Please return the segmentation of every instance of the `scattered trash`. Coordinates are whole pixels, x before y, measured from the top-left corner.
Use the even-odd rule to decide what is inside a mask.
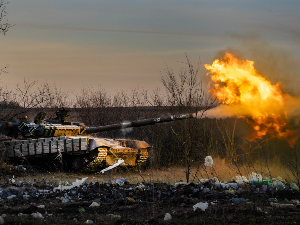
[[[219,183],[219,187],[225,189],[227,186],[225,183]]]
[[[209,188],[205,188],[204,187],[203,192],[206,193],[210,192],[210,189]]]
[[[240,185],[244,185],[242,184],[247,183],[249,182],[247,178],[244,176],[236,176],[235,179],[236,177],[235,181]]]
[[[38,192],[46,194],[50,193],[50,190],[38,190]]]
[[[68,199],[64,199],[63,198],[62,203],[67,203],[71,200]]]
[[[164,219],[164,221],[167,221],[172,219],[172,216],[168,213],[166,213]]]
[[[277,208],[293,208],[296,206],[293,204],[285,204],[275,203],[271,202],[270,205]]]
[[[4,219],[0,216],[0,224],[4,224],[5,223]]]
[[[267,185],[262,185],[261,190],[263,191],[261,192],[266,192],[267,190]]]
[[[299,191],[299,188],[296,183],[291,183],[290,186],[292,190],[296,190]]]
[[[249,182],[262,182],[263,178],[262,180],[262,175],[261,174],[257,174],[253,172],[249,175]]]
[[[23,195],[23,199],[28,200],[30,197],[30,195]]]
[[[130,197],[128,197],[127,200],[131,202],[135,202],[135,199],[134,199]]]
[[[101,200],[100,198],[99,198],[97,199],[96,199],[93,201],[100,204]]]
[[[100,205],[100,204],[96,202],[92,202],[92,204],[88,207],[99,207]]]
[[[211,166],[212,168],[213,164],[213,160],[211,156],[207,156],[205,159],[204,167],[205,166]]]
[[[41,213],[37,212],[36,213],[32,213],[31,216],[36,219],[44,219],[43,215]]]
[[[119,179],[118,179],[114,181],[112,181],[113,184],[117,184],[121,186],[123,186],[126,181],[126,179],[125,178],[121,178]]]
[[[235,190],[225,190],[226,195],[227,194],[231,194],[233,195],[237,192]]]
[[[279,201],[275,198],[269,198],[268,201],[273,202],[277,202]]]
[[[41,181],[36,179],[32,184],[30,180],[23,182],[7,183],[0,187],[0,192],[2,211],[8,214],[8,218],[4,213],[1,217],[8,225],[12,216],[18,216],[20,220],[29,217],[46,220],[52,215],[47,213],[45,209],[50,213],[54,206],[63,215],[70,212],[68,219],[72,222],[87,223],[96,223],[100,221],[98,215],[94,217],[89,217],[97,208],[114,206],[118,212],[122,213],[129,209],[134,214],[136,209],[144,206],[147,200],[144,196],[149,196],[153,197],[153,202],[151,202],[150,211],[148,216],[153,218],[165,212],[164,221],[172,220],[181,210],[186,211],[195,211],[200,209],[207,214],[209,204],[213,209],[226,203],[228,207],[233,207],[239,210],[242,207],[250,207],[252,212],[273,215],[269,210],[274,210],[274,215],[282,208],[292,208],[292,211],[298,212],[300,207],[299,196],[299,188],[296,183],[290,183],[279,177],[270,179],[268,178],[262,179],[261,175],[255,173],[251,173],[248,180],[245,175],[235,176],[229,182],[224,181],[220,182],[216,177],[212,178],[202,178],[197,182],[186,183],[177,178],[181,182],[176,182],[175,185],[169,182],[147,183],[147,180],[143,183],[131,184],[127,182],[125,178],[117,179],[110,183],[106,183],[102,181],[95,181],[90,183],[86,183],[87,178],[79,179],[73,182],[62,181],[58,187],[54,186],[46,181]],[[253,204],[253,199],[251,195],[260,196],[265,196],[261,200],[266,205]],[[105,216],[105,219],[117,220],[122,217],[119,215],[110,214]],[[168,205],[169,209],[159,212],[160,203]],[[28,206],[16,208],[18,202]],[[74,204],[62,204],[62,203],[74,202]],[[58,190],[63,190],[60,192],[55,192]],[[80,217],[79,213],[84,213]],[[13,210],[9,209],[14,206]],[[86,220],[90,218],[94,220]]]
[[[285,186],[280,180],[275,180],[275,182],[274,180],[272,184],[273,186],[274,187],[278,189],[278,190],[282,190],[286,187]]]
[[[83,207],[79,207],[79,212],[82,213],[86,212],[86,211]]]
[[[183,181],[179,182],[175,182],[174,186],[176,187],[180,185],[187,185],[189,183],[185,182],[181,182]]]
[[[100,173],[103,173],[116,167],[125,162],[123,159],[119,159],[118,162],[113,165],[106,168],[100,171]]]
[[[234,202],[244,202],[247,201],[243,198],[232,198],[231,201]]]
[[[60,180],[59,185],[62,185],[66,186],[70,185],[68,181],[61,181]]]
[[[10,180],[9,178],[9,183],[14,184],[15,183],[14,174],[13,176]]]
[[[73,189],[71,190],[70,190],[69,194],[74,196],[74,195],[78,194],[77,191],[78,190]]]
[[[71,189],[75,187],[78,187],[84,183],[88,178],[89,177],[84,178],[80,179],[82,180],[76,179],[76,181],[71,184],[73,185],[67,186],[63,185],[59,185],[59,186],[53,189],[53,191],[60,190],[64,190]]]
[[[208,179],[200,179],[199,182],[201,183],[205,183],[209,181]],[[179,183],[188,184],[185,182],[177,182]],[[175,184],[176,184],[176,183],[175,182]]]
[[[228,188],[232,189],[237,190],[239,186],[238,183],[229,183],[227,184]]]
[[[262,181],[263,184],[269,186],[270,184],[270,178],[266,178],[266,179]]]
[[[9,199],[9,200],[16,197],[16,195],[11,195],[6,198]]]
[[[263,213],[262,209],[260,207],[256,207],[256,211],[260,213]]]
[[[205,211],[208,207],[209,203],[205,202],[207,203],[200,202],[198,203],[197,204],[193,206],[194,211],[196,211],[197,208],[202,209],[200,210]]]

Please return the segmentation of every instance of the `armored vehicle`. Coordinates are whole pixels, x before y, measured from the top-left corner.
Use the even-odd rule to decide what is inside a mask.
[[[95,127],[86,127],[83,123],[73,122],[68,122],[67,119],[70,114],[70,110],[62,108],[56,112],[56,118],[50,119],[45,119],[46,113],[42,112],[38,113],[34,119],[33,123],[24,118],[19,119],[19,121],[13,121],[7,122],[0,127],[0,132],[13,138],[12,140],[5,140],[0,142],[0,157],[5,160],[21,160],[19,159],[34,160],[52,158],[57,158],[57,156],[61,156],[69,167],[74,171],[82,169],[83,165],[97,161],[108,165],[112,165],[117,162],[120,157],[125,161],[123,165],[135,166],[145,162],[148,157],[148,152],[150,145],[144,141],[123,139],[109,139],[89,137],[89,134],[114,130],[120,130],[132,127],[138,127],[152,125],[159,123],[167,122],[192,118],[193,114],[188,114],[151,119],[140,120],[117,124]]]

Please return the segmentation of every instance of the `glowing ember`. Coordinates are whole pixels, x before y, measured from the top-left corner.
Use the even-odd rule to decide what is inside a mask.
[[[290,147],[294,145],[299,136],[299,131],[291,130],[287,129],[287,120],[291,107],[299,106],[299,100],[283,93],[280,87],[280,83],[272,85],[270,81],[262,76],[255,70],[253,61],[247,60],[241,60],[237,58],[232,54],[227,52],[223,59],[218,59],[214,61],[212,65],[205,64],[205,68],[209,71],[207,75],[211,75],[211,81],[209,84],[209,92],[223,105],[208,111],[207,116],[214,117],[221,117],[236,116],[240,118],[244,118],[253,128],[253,133],[250,139],[251,141],[269,134],[278,138],[288,140]]]

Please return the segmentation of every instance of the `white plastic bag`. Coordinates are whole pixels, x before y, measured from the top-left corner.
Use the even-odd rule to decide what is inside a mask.
[[[262,182],[263,178],[262,180],[262,175],[261,174],[257,174],[253,172],[249,175],[249,181],[252,182]]]
[[[38,213],[32,213],[31,216],[36,219],[44,219],[43,215],[41,213],[37,212]]]
[[[209,203],[205,202],[207,203],[200,202],[198,203],[197,204],[193,206],[194,211],[196,211],[197,208],[202,209],[200,210],[205,211],[208,207]]]
[[[241,185],[245,183],[249,182],[248,179],[244,176],[236,176],[236,182],[240,185]]]
[[[204,165],[207,166],[211,166],[212,168],[213,164],[213,160],[211,156],[207,156],[205,159],[205,161]]]
[[[166,213],[164,219],[164,221],[167,221],[172,219],[172,216],[168,213]]]

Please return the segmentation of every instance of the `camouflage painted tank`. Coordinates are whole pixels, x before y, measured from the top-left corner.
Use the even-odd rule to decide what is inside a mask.
[[[42,112],[38,113],[34,119],[34,123],[28,121],[26,117],[21,119],[17,122],[15,121],[7,122],[0,127],[0,132],[8,136],[15,138],[23,137],[22,139],[14,140],[7,140],[0,142],[0,156],[5,160],[31,159],[48,158],[52,158],[60,155],[72,170],[77,171],[81,169],[84,165],[95,161],[104,163],[107,165],[112,165],[117,162],[120,157],[125,161],[123,165],[135,166],[145,162],[148,157],[148,152],[150,145],[144,141],[121,139],[108,139],[89,137],[89,134],[107,131],[124,129],[132,127],[139,127],[177,120],[192,118],[194,114],[188,114],[152,119],[148,119],[97,127],[86,127],[83,123],[71,122],[66,121],[71,112],[62,108],[56,112],[56,118],[52,119],[45,119],[46,113]]]

